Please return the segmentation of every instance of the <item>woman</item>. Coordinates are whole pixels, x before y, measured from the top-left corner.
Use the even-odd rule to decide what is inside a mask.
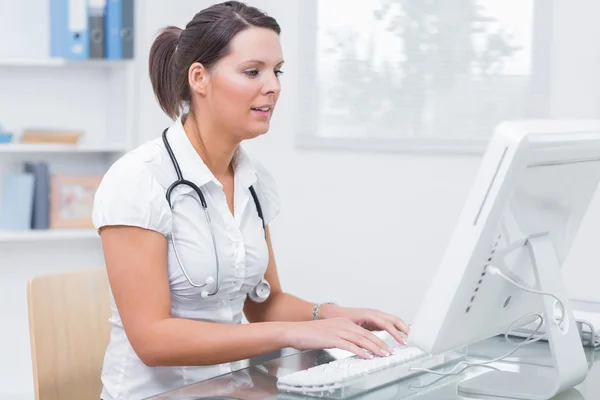
[[[407,327],[401,319],[378,311],[310,303],[283,292],[280,286],[268,226],[279,210],[279,199],[271,175],[259,164],[249,159],[240,146],[241,142],[266,133],[280,93],[279,77],[283,63],[279,38],[280,28],[275,20],[255,8],[232,1],[215,5],[196,14],[184,30],[168,26],[157,37],[150,50],[149,66],[151,82],[160,107],[175,121],[160,137],[131,151],[111,166],[96,193],[93,221],[100,233],[112,292],[112,332],[103,367],[103,399],[140,399],[231,371],[233,362],[286,347],[301,349],[341,348],[362,356],[385,355],[390,348],[369,330],[385,330],[402,343],[399,331],[407,333]],[[168,189],[179,177],[189,183]],[[241,324],[243,314],[250,323]]]

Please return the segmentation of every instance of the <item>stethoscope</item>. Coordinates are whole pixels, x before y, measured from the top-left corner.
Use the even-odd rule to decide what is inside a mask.
[[[200,204],[204,211],[207,222],[211,235],[216,265],[216,272],[215,277],[209,276],[201,286],[192,281],[182,263],[177,251],[176,241],[173,233],[171,233],[171,239],[173,243],[173,249],[178,263],[183,273],[190,284],[195,287],[200,288],[214,284],[213,291],[203,290],[201,293],[202,298],[206,298],[216,295],[219,290],[219,278],[220,266],[215,236],[210,216],[207,209],[207,203],[201,190],[197,185],[190,181],[184,179],[179,165],[168,141],[167,136],[168,127],[162,134],[162,138],[177,175],[177,180],[170,185],[166,192],[166,198],[172,211],[173,208],[170,198],[172,192],[177,186],[186,185],[193,189],[198,196]],[[251,300],[258,303],[263,302],[270,296],[270,286],[264,277],[253,289],[249,294]],[[254,188],[250,186],[250,191],[257,209],[258,214],[261,219],[266,238],[266,231],[261,207]]]

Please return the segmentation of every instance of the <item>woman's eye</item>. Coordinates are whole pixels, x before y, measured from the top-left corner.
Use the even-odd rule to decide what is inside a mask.
[[[259,75],[259,71],[257,70],[248,70],[244,71],[245,74],[251,77],[255,77]],[[283,71],[279,70],[275,70],[274,73],[277,77],[278,77],[283,74]]]
[[[249,76],[254,77],[258,75],[258,70],[248,70],[243,72],[245,73],[245,74]]]

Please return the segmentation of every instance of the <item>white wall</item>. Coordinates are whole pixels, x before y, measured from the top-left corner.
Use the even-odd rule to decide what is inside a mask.
[[[272,225],[274,246],[284,289],[313,301],[332,300],[342,304],[380,308],[411,320],[440,258],[474,177],[480,160],[479,156],[388,154],[298,150],[294,146],[296,116],[303,111],[296,94],[300,83],[296,77],[303,61],[297,50],[298,22],[295,17],[299,1],[256,0],[251,3],[265,9],[278,19],[283,28],[282,38],[286,62],[282,95],[270,133],[246,145],[273,173],[279,184],[283,207],[282,212]],[[0,340],[0,393],[31,393],[31,373],[25,295],[25,282],[27,277],[40,271],[75,268],[99,263],[102,259],[94,242],[80,246],[67,245],[61,249],[32,247],[27,245],[0,247],[0,314],[2,318]],[[157,30],[168,23],[183,26],[199,10],[213,2],[205,0],[179,0],[175,3],[157,0],[138,2],[137,43],[139,90],[137,127],[141,141],[157,137],[169,121],[157,106],[147,76],[147,52]],[[600,110],[598,78],[593,75],[600,64],[593,42],[574,45],[564,36],[554,37],[553,80],[559,83],[552,94],[552,107],[556,116],[590,116]],[[594,282],[600,275],[594,268],[596,261],[596,239],[599,235],[600,201],[595,201],[566,266],[567,283],[572,294],[594,295],[597,290]],[[557,2],[555,15],[562,17],[561,32],[566,35],[589,29],[589,38],[599,37],[594,18],[600,11],[600,5],[591,0],[579,0],[576,6],[571,2]],[[572,107],[572,96],[585,96],[588,107],[584,110]],[[591,11],[572,15],[573,10],[582,8]],[[6,6],[10,0],[0,0],[0,5]],[[574,63],[573,56],[585,61]]]

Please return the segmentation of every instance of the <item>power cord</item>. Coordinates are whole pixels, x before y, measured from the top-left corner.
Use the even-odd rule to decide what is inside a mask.
[[[543,314],[537,313],[529,313],[513,322],[504,334],[505,339],[510,343],[517,344],[515,348],[503,356],[482,362],[471,362],[461,361],[454,366],[450,371],[444,372],[436,371],[424,368],[410,367],[409,371],[420,371],[442,376],[456,375],[460,374],[470,367],[479,366],[483,366],[500,361],[514,354],[516,351],[525,346],[547,338],[548,333],[542,335],[534,339],[532,339],[539,331],[544,322]],[[488,265],[485,272],[492,275],[501,277],[518,288],[527,292],[535,294],[549,296],[553,298],[559,303],[561,310],[561,317],[557,323],[561,326],[566,316],[566,310],[563,303],[558,297],[553,294],[533,289],[522,284],[509,277],[498,268],[492,265]],[[534,331],[522,341],[518,343],[509,339],[509,335],[515,325],[521,321],[536,315],[540,321]],[[465,368],[457,372],[455,370],[465,364]]]
[[[489,273],[491,275],[499,276],[506,280],[510,283],[522,290],[530,293],[549,296],[553,298],[560,304],[561,312],[561,316],[560,323],[564,322],[565,314],[565,308],[563,303],[556,295],[549,293],[540,291],[524,285],[517,282],[513,279],[509,277],[502,271],[497,267],[489,264],[486,268],[486,273]]]

